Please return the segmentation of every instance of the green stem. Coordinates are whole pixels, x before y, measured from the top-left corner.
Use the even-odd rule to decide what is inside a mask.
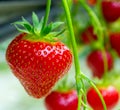
[[[102,52],[104,67],[104,71],[106,75],[108,69],[107,58],[106,53],[104,47],[104,35],[103,31],[102,26],[98,18],[92,10],[85,2],[85,0],[79,0],[79,1],[86,10],[91,18],[92,23],[97,32],[98,40],[100,44],[100,48]],[[86,78],[87,80],[93,87],[98,94],[100,98],[104,108],[104,110],[108,109],[106,107],[106,105],[103,98],[101,94],[92,81],[90,80],[85,76],[85,80]],[[82,75],[84,75],[83,73]]]
[[[98,94],[102,102],[104,109],[104,110],[108,110],[106,109],[106,105],[103,98],[101,94],[97,88],[92,81],[83,74],[80,70],[80,66],[79,59],[78,55],[76,42],[75,40],[75,36],[74,34],[72,22],[69,8],[67,2],[67,0],[62,0],[63,5],[64,7],[66,18],[69,31],[70,35],[71,38],[70,38],[72,46],[74,58],[75,67],[76,83],[78,95],[78,110],[82,109],[81,108],[82,100],[83,93],[82,95],[81,90],[84,90],[84,85],[82,80],[84,79],[88,81],[86,82],[90,82],[88,83],[91,84]],[[104,36],[102,34],[102,31],[99,32],[101,32],[100,36]],[[100,39],[101,43],[103,43],[103,40]],[[95,14],[91,12],[93,11],[90,12],[90,13]],[[99,24],[99,21],[97,21],[98,22]],[[97,20],[97,18],[95,19]],[[99,25],[101,25],[100,23]]]
[[[83,81],[81,81],[83,84],[83,89],[81,91],[83,95],[82,99],[83,98],[82,104],[83,103],[84,103],[83,106],[83,110],[87,110],[88,106],[87,105],[87,100],[86,93],[86,89]]]
[[[80,90],[83,85],[81,81],[80,79],[79,81],[80,73],[81,75],[80,66],[79,59],[77,49],[76,40],[75,42],[75,37],[73,29],[72,20],[71,19],[70,10],[68,9],[70,9],[67,3],[67,0],[62,0],[64,8],[67,21],[68,28],[70,33],[70,37],[72,38],[70,38],[73,50],[74,61],[75,65],[75,71],[76,75],[75,73],[76,83],[78,95],[78,110],[82,109],[81,108],[81,104],[82,96],[80,93],[81,93]]]
[[[80,4],[85,8],[89,15],[91,19],[92,25],[93,25],[95,30],[98,37],[99,42],[101,47],[101,49],[104,43],[104,36],[103,29],[99,20],[95,14],[92,10],[87,4],[86,2],[85,4],[85,0],[79,0]]]
[[[69,8],[66,0],[62,0],[64,8],[67,21],[68,28],[70,33],[70,37],[72,38],[70,38],[73,50],[74,59],[75,63],[75,69],[77,74],[81,73],[80,72],[80,68],[79,59],[77,51],[77,47],[75,39],[75,35],[74,34],[72,22]]]
[[[52,0],[47,0],[47,3],[45,15],[42,27],[42,31],[43,30],[47,23],[50,11],[51,1]]]
[[[82,78],[85,78],[83,79],[88,80],[86,81],[90,83],[88,84],[91,84],[94,89],[97,93],[103,105],[104,110],[107,110],[107,108],[104,100],[103,97],[98,89],[92,81],[87,77],[83,74],[81,74]]]

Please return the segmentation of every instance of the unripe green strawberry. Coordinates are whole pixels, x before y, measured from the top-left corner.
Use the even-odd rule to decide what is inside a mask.
[[[70,51],[62,42],[49,40],[49,37],[53,37],[53,36],[46,34],[46,37],[44,33],[42,34],[45,36],[40,36],[40,37],[34,34],[24,33],[22,33],[16,37],[9,45],[6,52],[6,57],[7,61],[13,72],[15,76],[19,79],[21,83],[24,87],[28,94],[36,98],[40,98],[46,95],[60,78],[65,75],[68,71],[71,65],[72,61],[72,55]]]

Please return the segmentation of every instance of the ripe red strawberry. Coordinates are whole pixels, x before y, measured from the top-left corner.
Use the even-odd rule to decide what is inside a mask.
[[[105,71],[104,68],[104,60],[103,55],[101,50],[96,50],[92,52],[88,55],[87,59],[87,63],[89,67],[92,71],[94,76],[99,77],[97,78],[101,78],[103,75]],[[107,57],[106,56],[107,60],[108,71],[112,69],[113,65],[113,59],[110,53],[106,51],[105,53]]]
[[[110,36],[110,43],[112,48],[116,51],[119,56],[120,56],[120,33],[118,32],[114,33],[111,33]]]
[[[109,110],[113,109],[116,105],[119,99],[119,94],[115,87],[111,86],[107,87],[100,87],[98,88],[101,94],[102,95],[107,107],[107,110]],[[103,106],[99,97],[95,90],[92,88],[90,88],[87,93],[87,100],[91,107],[95,110],[104,110],[103,107]]]
[[[49,94],[45,99],[45,103],[47,110],[77,110],[78,101],[77,92],[74,90],[69,90],[71,91],[64,92],[54,91]]]
[[[82,33],[80,37],[81,41],[85,43],[86,44],[88,44],[95,40],[97,40],[97,37],[94,33],[93,27],[92,26],[88,26],[90,27],[86,27],[88,28]]]
[[[107,22],[113,22],[117,20],[120,16],[120,1],[115,0],[117,1],[113,0],[115,1],[110,0],[112,1],[102,0],[102,2],[101,6],[102,12],[104,17]]]
[[[23,18],[24,22],[17,22],[17,24],[27,25],[27,27],[29,26],[28,32],[35,32],[33,33],[23,33],[17,36],[9,45],[6,52],[6,57],[7,61],[13,72],[15,76],[19,79],[21,83],[24,87],[28,94],[36,98],[40,98],[46,95],[60,78],[65,74],[67,73],[71,65],[72,61],[72,55],[69,49],[62,43],[58,41],[54,41],[50,40],[50,37],[54,37],[55,32],[51,34],[47,29],[51,27],[45,27],[47,30],[40,30],[34,27],[34,28],[24,19]],[[36,17],[35,13],[34,15],[33,13],[33,20],[35,16]],[[41,27],[43,27],[38,24],[35,25],[39,25],[39,29]],[[54,27],[52,27],[50,28],[54,29]],[[37,21],[33,21],[33,23],[35,22]],[[20,30],[22,29],[17,28]],[[55,26],[57,25],[55,24],[54,24]],[[42,33],[42,34],[40,33],[41,31]]]

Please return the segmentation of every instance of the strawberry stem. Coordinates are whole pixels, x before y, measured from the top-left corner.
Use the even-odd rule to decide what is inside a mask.
[[[87,77],[83,74],[81,75],[83,79],[84,78],[86,80],[88,80],[86,81],[90,83],[88,84],[91,84],[94,89],[97,93],[103,105],[104,110],[107,110],[107,108],[104,100],[100,92],[93,82]]]
[[[47,23],[50,11],[51,4],[51,0],[47,0],[47,3],[45,15],[42,27],[42,31],[44,29]]]
[[[84,96],[85,90],[85,86],[83,82],[83,78],[84,79],[92,85],[98,94],[100,98],[104,108],[104,110],[108,110],[106,109],[106,105],[102,96],[97,88],[91,80],[81,72],[79,59],[77,49],[77,45],[75,40],[75,36],[73,28],[71,16],[70,11],[70,9],[67,3],[67,0],[62,0],[63,5],[66,17],[68,27],[70,35],[71,38],[70,38],[72,46],[74,58],[75,70],[75,74],[76,82],[78,97],[78,110],[81,110],[81,106],[83,102],[82,101],[82,96]],[[87,108],[85,107],[87,106],[83,105],[84,106],[84,110]],[[86,102],[86,97],[85,100],[84,102]]]
[[[74,48],[73,51],[74,58],[75,62],[75,66],[76,70],[75,68],[76,72],[76,73],[80,73],[80,68],[79,59],[77,51],[77,47],[75,39],[75,35],[73,29],[71,17],[69,8],[66,0],[62,0],[64,8],[67,21],[68,25],[68,27],[70,34],[71,39],[70,39],[72,44],[72,48]]]
[[[75,34],[74,34],[72,22],[69,8],[66,0],[62,0],[64,9],[65,10],[66,20],[67,18],[67,23],[70,34],[71,40],[70,38],[73,50],[74,61],[75,65],[75,71],[76,75],[75,73],[76,83],[78,95],[78,110],[82,109],[81,108],[82,101],[80,100],[82,100],[82,96],[81,91],[83,84],[81,81],[83,79],[79,80],[80,75],[81,77],[80,73],[81,75],[80,66],[79,59],[77,51],[77,47],[75,39]]]
[[[66,0],[62,0],[64,8],[66,15],[65,13],[68,25],[68,27],[70,34],[71,40],[70,38],[73,50],[74,59],[75,67],[75,71],[76,75],[75,73],[76,83],[78,95],[78,110],[82,109],[81,108],[82,101],[82,97],[83,95],[81,91],[82,91],[86,92],[84,90],[85,88],[82,77],[81,76],[82,72],[80,70],[80,64],[78,55],[76,41],[75,42],[75,37],[73,29],[71,17],[69,8]],[[84,102],[86,103],[86,97]],[[86,107],[87,106],[84,106],[84,110]]]
[[[91,20],[95,29],[96,29],[97,34],[99,43],[100,43],[100,48],[102,52],[103,59],[104,69],[104,74],[105,76],[108,70],[107,58],[106,53],[104,47],[104,35],[102,26],[98,18],[94,12],[92,10],[85,2],[85,0],[79,0],[79,1],[86,10],[91,18]],[[101,100],[104,107],[104,110],[106,110],[106,105],[103,99],[103,98],[96,87],[91,80],[90,80],[86,78],[84,78],[88,80],[88,81],[94,88],[98,94]]]

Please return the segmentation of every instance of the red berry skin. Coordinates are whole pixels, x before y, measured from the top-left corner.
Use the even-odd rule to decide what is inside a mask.
[[[72,55],[70,51],[63,43],[59,42],[52,42],[52,43],[44,41],[32,41],[25,38],[31,37],[29,35],[25,34],[21,34],[17,36],[9,45],[6,52],[6,59],[14,74],[20,81],[29,95],[33,96],[35,98],[40,98],[46,95],[60,78],[66,74],[70,68],[72,61]]]
[[[107,110],[110,110],[116,106],[118,101],[119,101],[119,94],[117,90],[112,86],[110,86],[106,88],[98,88],[101,94],[102,95],[107,107]],[[92,88],[90,88],[87,93],[87,100],[90,106],[95,110],[104,110],[103,107],[102,103],[98,95],[94,89]]]
[[[87,64],[89,68],[90,68],[92,72],[94,77],[102,78],[102,77],[104,73],[104,60],[103,55],[101,50],[96,50],[92,52],[87,56]],[[106,56],[107,60],[108,71],[110,71],[113,67],[113,59],[110,53],[106,51],[105,51],[107,58]]]
[[[81,34],[80,38],[82,42],[86,44],[90,44],[92,41],[97,40],[97,37],[94,33],[93,27],[91,26],[87,27],[87,29]]]
[[[118,56],[120,56],[120,33],[118,32],[116,33],[111,33],[110,36],[110,43],[112,48],[117,52]]]
[[[117,20],[120,16],[120,2],[118,1],[107,1],[103,0],[101,6],[102,12],[104,17],[107,22],[113,22]]]
[[[64,92],[54,91],[48,95],[45,99],[45,103],[47,110],[77,110],[78,102],[77,92],[74,90],[69,90],[71,91]]]

